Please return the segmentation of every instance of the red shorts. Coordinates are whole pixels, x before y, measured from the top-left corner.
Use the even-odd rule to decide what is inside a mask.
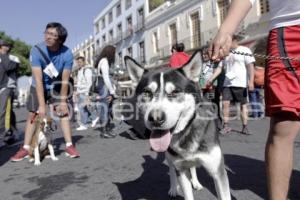
[[[273,116],[279,113],[289,113],[296,117],[300,117],[300,60],[295,61],[283,60],[274,60],[270,59],[267,62],[265,77],[265,90],[266,112],[266,116]],[[274,29],[269,33],[268,44],[268,55],[277,56],[282,56],[295,57],[300,58],[300,25],[287,27]]]

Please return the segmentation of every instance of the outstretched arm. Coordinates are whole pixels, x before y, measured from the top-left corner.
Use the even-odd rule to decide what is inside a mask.
[[[229,53],[232,41],[232,36],[235,32],[240,23],[245,17],[251,8],[255,0],[233,0],[231,4],[227,15],[224,21],[220,27],[218,32],[210,46],[209,51],[210,55],[213,60],[219,60],[224,57],[228,55]]]

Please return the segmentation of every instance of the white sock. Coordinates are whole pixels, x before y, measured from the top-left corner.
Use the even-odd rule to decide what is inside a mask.
[[[27,150],[31,149],[30,148],[30,146],[28,145],[23,145],[23,148]]]
[[[67,142],[66,145],[66,147],[72,146],[72,142]]]

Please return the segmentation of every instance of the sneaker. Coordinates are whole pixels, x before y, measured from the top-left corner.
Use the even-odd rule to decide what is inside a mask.
[[[232,129],[230,127],[226,126],[222,128],[222,129],[218,132],[223,135],[227,135],[230,134]]]
[[[65,152],[66,156],[73,158],[81,157],[80,156],[78,152],[72,144],[71,146],[67,147],[66,146]]]
[[[23,160],[23,159],[28,157],[29,155],[29,154],[28,150],[27,150],[22,147],[21,147],[17,153],[9,159],[13,162],[17,162]]]
[[[96,118],[96,119],[92,121],[91,127],[94,128],[96,126],[98,121],[99,121],[99,117]]]
[[[252,134],[247,127],[246,125],[245,128],[244,126],[241,132],[241,134],[249,135],[253,135]]]
[[[81,125],[77,128],[75,129],[78,131],[86,130],[89,129],[85,126]]]

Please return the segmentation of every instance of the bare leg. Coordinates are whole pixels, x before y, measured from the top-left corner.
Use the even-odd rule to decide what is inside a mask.
[[[223,101],[222,105],[223,103],[223,109],[222,107],[223,111],[223,116],[224,120],[223,120],[225,124],[227,124],[229,120],[229,115],[230,101]]]
[[[243,125],[247,125],[248,117],[248,112],[247,103],[242,105],[241,106],[241,113],[242,123]]]
[[[266,145],[265,157],[266,161],[267,184],[269,192],[269,200],[286,200],[287,198],[289,187],[289,183],[293,165],[294,142],[297,135],[300,129],[300,121],[285,121],[273,118],[271,120],[269,135]]]
[[[71,132],[71,130],[69,118],[68,116],[66,117],[61,118],[61,126],[64,137],[66,143],[70,143],[68,142],[72,143]]]
[[[31,123],[31,121],[33,118],[35,114],[31,112],[30,111],[27,118],[25,132],[24,145],[30,145],[32,138],[35,128],[35,123]]]

